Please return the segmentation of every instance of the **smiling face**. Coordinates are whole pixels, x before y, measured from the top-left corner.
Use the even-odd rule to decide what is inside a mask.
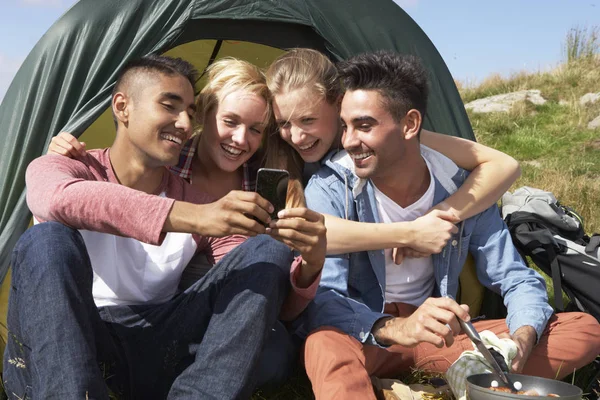
[[[221,170],[229,172],[234,172],[246,162],[259,149],[264,131],[266,127],[267,109],[267,102],[263,97],[245,90],[236,90],[223,97],[219,104],[207,113],[205,119],[198,146],[198,157],[204,160],[210,160],[212,164]]]
[[[322,96],[309,89],[305,88],[290,91],[275,95],[273,101],[273,109],[280,132],[282,138],[296,150],[305,162],[316,162],[322,159],[330,149],[336,145],[339,138],[339,108],[337,103],[331,104]]]
[[[405,124],[405,117],[398,123],[384,105],[382,96],[375,90],[346,91],[343,99],[341,109],[341,115],[343,135],[342,143],[354,162],[356,176],[363,178],[370,178],[377,184],[376,180],[395,175],[401,170],[400,166],[404,162],[405,155],[416,143],[416,134]]]
[[[176,165],[182,146],[192,133],[192,124],[196,108],[194,101],[194,91],[188,79],[180,75],[168,75],[155,72],[142,74],[135,79],[124,92],[118,92],[113,97],[113,111],[118,120],[118,134],[117,139],[121,141],[129,154],[133,158],[139,158],[143,164],[154,167]]]

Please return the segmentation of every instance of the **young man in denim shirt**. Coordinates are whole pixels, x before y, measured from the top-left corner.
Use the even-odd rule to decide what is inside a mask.
[[[457,293],[460,272],[469,252],[474,256],[479,281],[501,295],[508,310],[507,320],[481,321],[474,323],[477,330],[490,330],[498,335],[508,335],[517,345],[518,353],[512,364],[513,371],[559,379],[591,361],[600,351],[600,328],[595,319],[587,314],[573,313],[554,314],[548,303],[544,280],[534,270],[527,268],[512,244],[509,233],[496,208],[491,208],[462,222],[441,253],[421,258],[405,258],[399,266],[394,263],[391,250],[371,251],[327,257],[323,272],[319,292],[299,322],[299,331],[308,336],[304,355],[307,372],[318,399],[375,399],[369,376],[395,377],[413,367],[432,371],[445,372],[464,350],[473,350],[470,340],[461,332],[457,319],[469,320],[468,307],[453,300]],[[425,70],[416,58],[388,52],[378,52],[354,57],[341,65],[340,72],[346,91],[342,103],[343,145],[346,151],[330,155],[319,172],[311,180],[306,190],[308,206],[319,212],[362,222],[382,223],[414,220],[457,190],[468,174],[437,153],[419,144],[419,134],[426,111],[427,97],[427,78]]]

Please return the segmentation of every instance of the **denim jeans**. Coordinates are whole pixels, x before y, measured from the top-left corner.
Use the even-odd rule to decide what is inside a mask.
[[[29,229],[16,244],[12,259],[13,276],[9,304],[8,321],[9,337],[4,359],[4,381],[10,399],[13,392],[21,398],[48,399],[108,399],[107,384],[121,392],[123,398],[144,399],[241,399],[250,397],[256,382],[256,371],[262,349],[274,326],[281,306],[290,289],[289,276],[292,254],[286,246],[266,236],[251,238],[228,254],[203,278],[167,303],[151,305],[96,307],[92,297],[93,273],[83,240],[78,232],[58,223],[51,222],[37,225]]]
[[[276,321],[274,327],[271,329],[261,353],[256,372],[256,387],[263,390],[272,391],[283,385],[292,374],[298,362],[298,358],[302,342],[300,339],[292,335],[281,321]]]
[[[276,390],[291,376],[293,371],[298,363],[298,359],[301,342],[298,337],[293,337],[283,322],[278,320],[270,331],[261,354],[256,371],[256,384],[257,388],[269,392]],[[179,290],[184,291],[201,279],[213,268],[213,264],[209,261],[205,254],[196,254],[188,264],[182,275]]]

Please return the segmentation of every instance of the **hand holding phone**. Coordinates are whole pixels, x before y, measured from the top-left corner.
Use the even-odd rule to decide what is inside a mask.
[[[256,192],[262,197],[268,201],[273,205],[274,209],[270,216],[272,220],[277,219],[278,212],[284,209],[286,204],[289,175],[288,171],[279,169],[260,168],[257,173]]]
[[[299,252],[303,259],[303,263],[299,280],[301,287],[307,287],[321,270],[324,264],[327,246],[325,220],[323,215],[307,208],[303,207],[298,207],[284,210],[279,213],[280,218],[271,222],[267,230],[267,234],[280,241],[286,244],[291,248]]]
[[[235,234],[239,234],[249,236],[254,236],[266,233],[265,225],[270,219],[269,213],[272,211],[272,205],[265,199],[253,192],[233,190],[223,197],[212,203],[195,205],[199,209],[194,213],[195,221],[200,227],[194,232],[204,236],[221,237]],[[174,206],[173,210],[178,209],[178,201]]]

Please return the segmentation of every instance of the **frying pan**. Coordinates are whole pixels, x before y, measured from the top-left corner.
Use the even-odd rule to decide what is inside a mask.
[[[489,389],[493,380],[500,382],[499,386],[503,386],[495,374],[488,373],[472,375],[467,378],[466,393],[466,398],[470,400],[505,400],[503,399],[555,400],[557,397],[547,397],[550,393],[559,395],[560,399],[575,400],[581,400],[582,396],[582,390],[578,387],[561,381],[538,377],[515,374],[507,374],[510,382],[521,382],[523,390],[535,389],[541,396],[528,396],[494,391]]]

